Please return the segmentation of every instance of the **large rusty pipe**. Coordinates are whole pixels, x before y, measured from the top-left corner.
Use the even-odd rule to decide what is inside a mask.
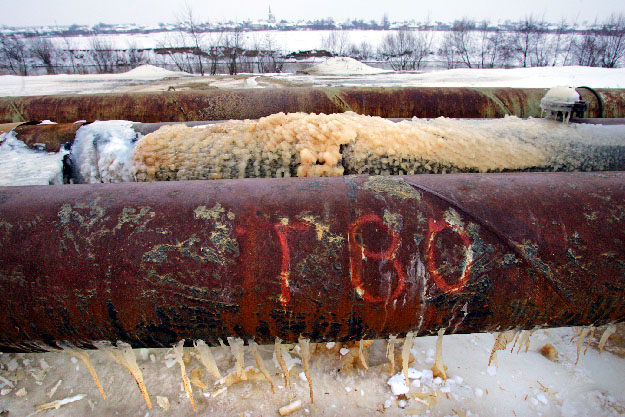
[[[123,340],[135,346],[168,346],[180,339],[203,339],[214,345],[220,337],[237,336],[270,344],[276,336],[293,343],[302,334],[316,342],[375,338],[412,331],[425,336],[444,326],[447,333],[494,331],[541,326],[598,325],[625,320],[625,172],[605,173],[553,173],[428,175],[396,177],[361,177],[230,180],[0,188],[0,326],[0,349],[25,351],[64,340],[87,348],[93,340]]]
[[[541,117],[540,101],[548,89],[514,88],[455,88],[409,87],[403,88],[342,87],[338,88],[306,88],[221,90],[139,93],[120,93],[85,95],[61,95],[26,97],[0,97],[0,123],[49,119],[60,123],[81,120],[112,120],[121,119],[139,122],[175,122],[199,120],[254,119],[280,112],[335,113],[349,111],[388,118],[435,117],[443,116],[457,118],[495,118],[513,115],[520,117]],[[625,89],[579,89],[581,95],[588,103],[587,117],[625,117]]]

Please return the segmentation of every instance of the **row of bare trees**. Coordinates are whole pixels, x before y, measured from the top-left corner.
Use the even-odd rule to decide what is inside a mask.
[[[196,18],[192,9],[187,5],[183,13],[178,16],[178,30],[158,45],[158,50],[161,54],[165,54],[178,70],[191,73],[208,74],[213,75],[217,73],[218,65],[224,66],[229,74],[236,74],[240,72],[282,72],[284,52],[279,50],[276,43],[270,35],[266,35],[263,39],[254,38],[250,43],[246,33],[238,29],[230,31],[210,32],[201,32],[199,22]]]
[[[418,70],[428,58],[435,61],[441,60],[447,68],[465,67],[471,68],[522,67],[569,65],[577,65],[611,67],[619,66],[622,62],[625,54],[625,16],[611,16],[606,22],[594,25],[592,29],[581,32],[573,31],[564,21],[552,30],[546,22],[530,16],[516,23],[513,28],[503,29],[491,26],[486,22],[477,23],[473,20],[465,19],[454,22],[452,29],[444,33],[438,46],[434,45],[434,31],[403,28],[388,33],[383,39],[376,52],[366,40],[359,45],[351,43],[348,31],[332,31],[322,39],[322,48],[337,56],[349,56],[362,60],[384,60],[396,71]]]
[[[383,61],[396,71],[420,70],[427,61],[448,67],[488,68],[572,65],[615,67],[625,64],[625,17],[619,14],[585,31],[573,31],[564,21],[554,29],[544,22],[531,16],[505,29],[466,19],[456,21],[448,32],[404,28],[387,32],[376,48],[364,39],[359,43],[352,42],[349,31],[332,30],[322,40],[321,49],[334,56],[348,56],[364,61]],[[51,75],[59,71],[78,73],[94,70],[100,73],[109,73],[148,63],[173,66],[181,71],[206,75],[224,71],[234,75],[240,72],[282,72],[286,53],[280,49],[270,34],[254,37],[240,30],[205,33],[190,8],[179,19],[178,30],[170,34],[152,53],[130,44],[125,50],[117,50],[105,37],[91,36],[88,50],[79,50],[73,44],[73,37],[63,37],[55,43],[44,37],[23,38],[16,35],[0,35],[0,72],[27,75],[35,66]]]
[[[74,46],[71,38],[63,38],[64,46],[55,45],[49,38],[41,37],[22,38],[15,35],[8,35],[0,34],[0,73],[3,71],[18,75],[29,75],[34,68],[43,68],[47,74],[54,74],[58,72],[81,73],[89,72],[89,67],[99,73],[113,73],[119,68],[134,67],[148,62],[146,51],[139,50],[133,43],[124,50],[118,50],[108,41],[100,37],[94,36],[90,38],[88,50],[79,50]]]
[[[531,16],[517,23],[514,29],[505,31],[498,28],[489,27],[488,22],[477,24],[473,21],[465,19],[455,22],[451,30],[445,34],[438,50],[438,55],[443,58],[448,68],[462,67],[475,68],[518,67],[532,67],[566,65],[598,66],[612,68],[620,65],[625,55],[625,17],[621,15],[612,17],[602,24],[595,24],[593,28],[580,33],[572,31],[564,21],[551,31],[546,22],[536,19]]]

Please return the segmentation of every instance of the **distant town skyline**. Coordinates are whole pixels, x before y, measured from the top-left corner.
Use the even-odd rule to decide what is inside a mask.
[[[113,24],[132,23],[143,25],[155,25],[159,23],[174,23],[187,4],[191,7],[197,19],[202,22],[239,21],[267,19],[269,6],[277,21],[284,19],[290,21],[323,19],[331,17],[338,23],[351,19],[359,19],[380,21],[386,13],[391,21],[404,21],[408,20],[452,22],[465,17],[479,21],[487,20],[493,23],[519,20],[531,15],[536,18],[556,23],[564,19],[570,23],[601,21],[613,14],[625,13],[625,9],[622,0],[603,0],[595,3],[584,0],[527,0],[523,2],[494,0],[451,0],[427,1],[423,0],[401,1],[344,0],[340,1],[320,0],[309,2],[278,0],[267,1],[243,0],[232,2],[221,2],[201,0],[174,1],[168,0],[24,0],[20,2],[0,0],[3,12],[0,16],[0,25],[13,26],[37,26],[109,23]]]

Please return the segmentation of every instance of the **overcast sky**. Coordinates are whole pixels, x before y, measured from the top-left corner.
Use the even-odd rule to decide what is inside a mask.
[[[220,0],[106,0],[0,0],[0,25],[18,26],[86,24],[107,23],[126,23],[151,24],[175,22],[177,13],[188,3],[201,21],[240,20],[266,18],[269,4],[277,19],[293,20],[332,17],[338,22],[351,18],[379,21],[386,11],[392,22],[411,19],[449,22],[464,17],[480,20],[487,19],[494,23],[509,20],[517,20],[530,15],[553,22],[559,22],[563,17],[570,22],[594,21],[597,17],[600,21],[613,13],[625,13],[625,0],[522,0],[518,1],[498,0],[407,0],[403,1],[373,0],[314,0],[305,2],[289,0]]]

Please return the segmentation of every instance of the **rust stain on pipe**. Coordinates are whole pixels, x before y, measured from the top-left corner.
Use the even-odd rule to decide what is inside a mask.
[[[395,177],[363,177],[233,180],[0,188],[0,303],[0,349],[32,351],[38,343],[65,341],[88,347],[93,340],[124,340],[135,346],[168,346],[180,339],[203,339],[212,344],[226,336],[237,336],[271,344],[276,336],[293,343],[301,334],[316,342],[375,338],[412,331],[424,336],[446,326],[447,333],[491,331],[539,326],[597,325],[625,320],[625,173],[555,173],[430,175]]]
[[[61,124],[25,125],[19,126],[14,129],[17,138],[32,147],[36,144],[41,144],[45,145],[45,150],[49,152],[58,152],[64,144],[73,142],[77,131],[82,125],[82,123],[63,123]]]
[[[399,88],[302,88],[229,90],[81,95],[66,95],[0,98],[0,123],[20,121],[24,118],[34,120],[49,119],[60,123],[81,120],[110,120],[121,119],[147,123],[162,122],[181,122],[199,120],[254,119],[280,112],[336,113],[352,110],[358,113],[389,118],[432,117],[481,118],[502,117],[508,114],[523,117],[540,117],[540,100],[548,89],[490,88],[431,88],[421,87]],[[603,117],[625,117],[625,90],[596,89],[604,104]],[[583,96],[589,103],[588,117],[598,117],[597,97],[587,90],[580,90]]]

